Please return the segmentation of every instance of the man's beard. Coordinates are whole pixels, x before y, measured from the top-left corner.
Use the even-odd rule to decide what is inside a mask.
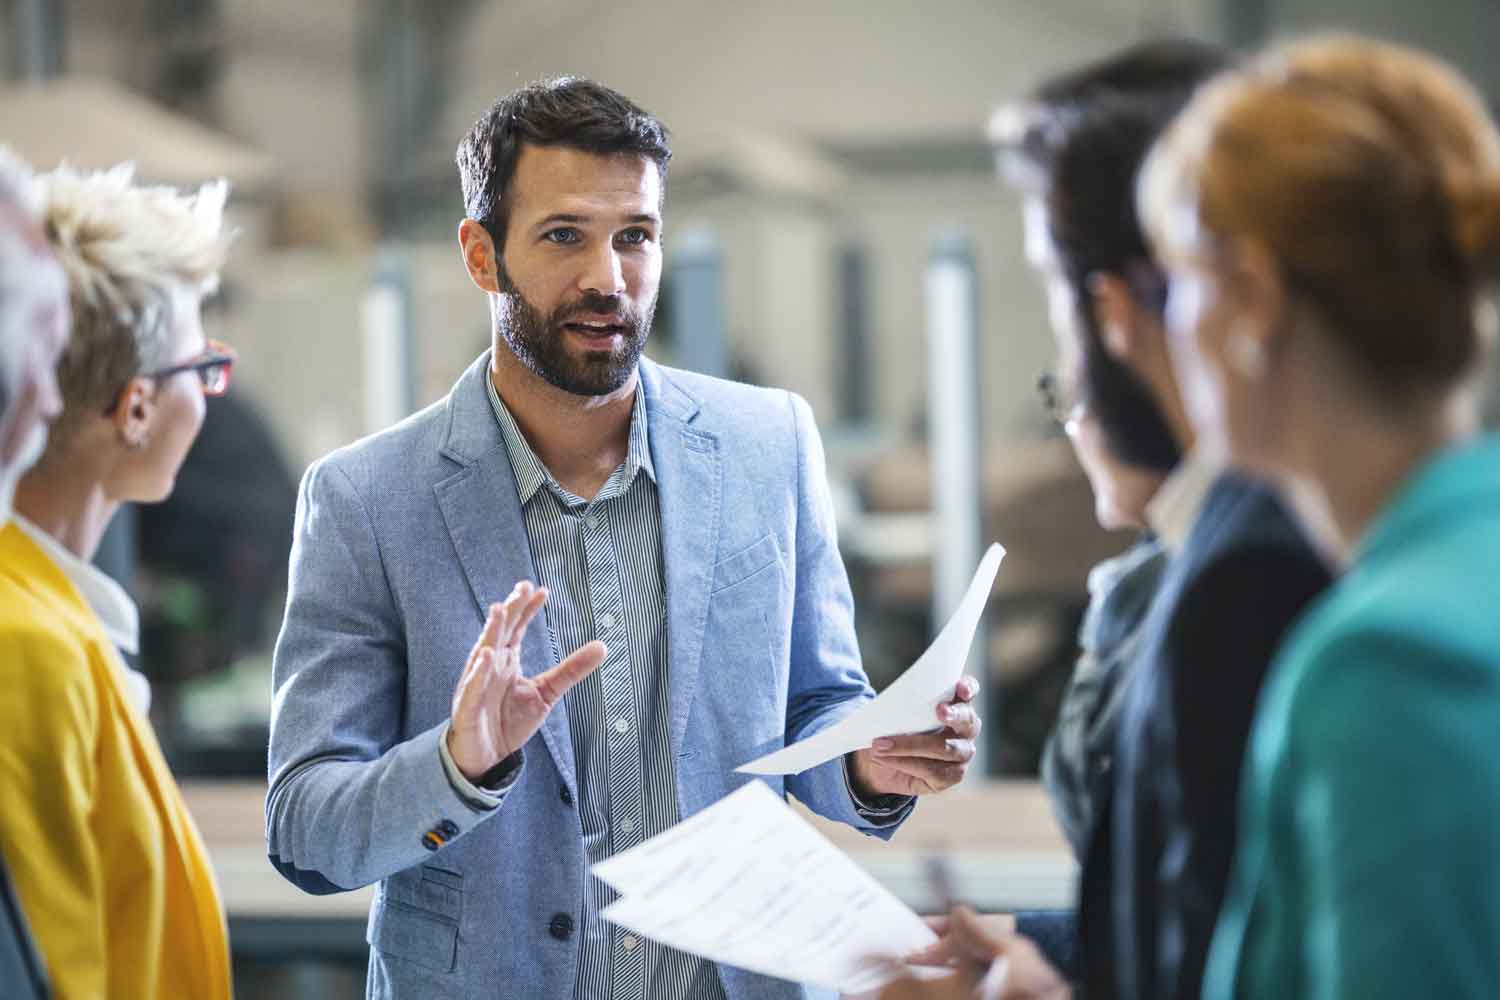
[[[497,329],[515,356],[526,368],[559,389],[580,396],[601,396],[617,391],[628,382],[637,365],[647,339],[655,309],[655,299],[641,313],[621,296],[606,296],[588,291],[574,301],[559,306],[546,318],[528,301],[511,279],[502,261],[497,268],[498,287],[504,297],[496,321]],[[574,317],[588,314],[613,316],[623,342],[618,348],[593,350],[574,357],[567,349],[565,325]]]

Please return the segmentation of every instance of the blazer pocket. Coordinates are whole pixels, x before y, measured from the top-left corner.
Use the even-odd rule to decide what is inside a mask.
[[[774,535],[767,534],[749,546],[719,561],[715,567],[713,593],[722,592],[746,580],[778,562],[780,556]]]
[[[393,875],[384,882],[381,895],[383,900],[428,913],[433,916],[458,921],[462,916],[464,878],[461,873],[429,865],[422,865]]]
[[[452,972],[456,967],[457,922],[387,899],[372,911],[367,938],[368,943],[382,953],[404,959],[426,968],[442,972]]]

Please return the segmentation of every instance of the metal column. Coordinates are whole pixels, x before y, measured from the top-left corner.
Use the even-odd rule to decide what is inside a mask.
[[[373,280],[361,303],[361,331],[363,366],[364,432],[371,433],[386,428],[409,415],[415,409],[415,348],[411,310],[411,283],[408,261],[401,251],[388,247],[379,251]]]
[[[979,562],[983,549],[983,506],[980,471],[981,437],[976,263],[967,232],[956,230],[940,235],[932,248],[925,276],[925,298],[928,356],[928,440],[932,486],[933,590],[933,628],[935,633],[956,609]],[[966,667],[986,688],[990,686],[986,671],[987,632],[981,620]],[[982,739],[969,775],[977,780],[988,774],[988,762]]]
[[[728,377],[729,371],[723,253],[713,233],[706,229],[693,229],[674,237],[671,265],[670,313],[677,364],[684,369],[712,376]]]

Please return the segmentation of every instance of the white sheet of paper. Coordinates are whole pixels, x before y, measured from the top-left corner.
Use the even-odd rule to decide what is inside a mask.
[[[796,774],[848,753],[869,746],[876,738],[930,731],[937,728],[936,707],[952,698],[1006,549],[995,543],[987,551],[956,611],[923,655],[878,696],[840,722],[790,746],[737,767],[737,772],[764,775]]]
[[[850,993],[875,989],[902,973],[916,972],[899,966],[900,957],[935,940],[934,934],[920,918],[793,811],[762,782],[754,780],[712,806],[649,841],[594,866],[592,872],[622,895],[601,913],[607,920],[673,948],[762,974]]]

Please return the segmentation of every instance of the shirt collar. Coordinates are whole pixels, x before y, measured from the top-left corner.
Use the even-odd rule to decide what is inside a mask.
[[[1194,525],[1208,493],[1220,471],[1219,463],[1210,459],[1202,450],[1193,449],[1184,456],[1147,505],[1146,514],[1148,524],[1170,553],[1178,551],[1186,540]]]
[[[546,468],[524,437],[510,412],[499,395],[492,378],[486,376],[485,380],[492,409],[501,428],[512,467],[516,477],[520,501],[523,507],[544,485],[561,497],[570,496]],[[643,387],[638,380],[635,392],[626,458],[600,494],[601,499],[614,491],[612,487],[617,484],[621,493],[642,470],[654,483],[656,479],[650,454]]]
[[[94,566],[77,557],[43,529],[17,513],[12,516],[15,523],[64,573],[100,621],[106,635],[114,645],[124,653],[136,655],[139,645],[139,612],[136,604],[120,584]]]

